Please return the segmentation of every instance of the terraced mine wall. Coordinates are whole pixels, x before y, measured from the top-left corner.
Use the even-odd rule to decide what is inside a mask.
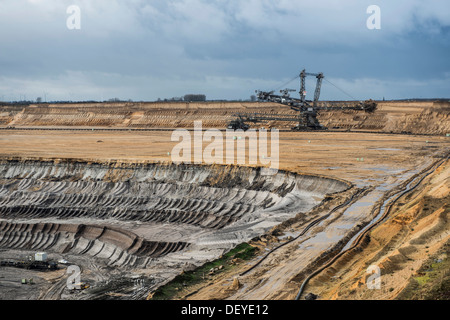
[[[234,114],[239,112],[246,113],[260,112],[276,116],[297,114],[288,107],[274,103],[250,102],[201,102],[133,103],[90,103],[68,104],[42,104],[18,106],[14,105],[0,105],[0,126],[7,127],[53,126],[66,127],[101,127],[124,128],[193,128],[193,121],[202,120],[204,128],[226,128],[229,121],[236,118]],[[320,122],[329,128],[371,130],[375,131],[399,133],[406,132],[421,134],[443,134],[450,133],[450,105],[448,101],[436,100],[438,101],[378,101],[378,109],[372,113],[355,110],[339,110],[321,111],[318,117]],[[282,129],[294,127],[296,123],[273,121],[257,124],[266,127],[272,126]],[[320,102],[319,106],[339,105],[344,106],[354,102]]]
[[[100,259],[107,265],[122,268],[157,268],[163,276],[169,266],[179,272],[187,263],[197,265],[218,257],[235,246],[265,232],[274,226],[302,212],[306,213],[321,202],[326,195],[346,190],[352,185],[348,182],[319,176],[295,174],[281,171],[272,176],[263,176],[258,168],[226,166],[208,166],[177,164],[139,163],[95,163],[72,160],[45,161],[31,160],[1,160],[0,165],[0,248],[6,250],[35,250]]]
[[[108,259],[110,265],[116,265],[121,266],[127,264],[136,264],[147,257],[153,258],[162,256],[185,248],[189,245],[184,242],[162,242],[148,241],[132,233],[124,230],[101,226],[78,224],[40,223],[17,223],[2,221],[0,224],[0,233],[2,236],[0,243],[0,247],[11,249],[26,249],[36,251],[51,251],[74,255],[86,255],[101,258]]]

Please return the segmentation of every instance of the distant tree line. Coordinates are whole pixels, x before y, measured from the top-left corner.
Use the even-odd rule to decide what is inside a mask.
[[[184,101],[206,101],[206,95],[202,94],[186,94],[184,97]]]
[[[158,98],[157,101],[160,102],[162,101],[167,102],[185,101],[186,102],[199,102],[206,101],[206,95],[202,94],[187,94],[183,96],[185,97],[173,97],[169,99],[164,99]]]
[[[7,101],[0,101],[0,105],[19,105],[42,104],[44,105],[49,104],[66,104],[89,103],[103,103],[108,102],[112,103],[127,102],[150,102],[148,101],[135,101],[131,99],[125,100],[117,98],[112,98],[107,100],[101,101],[92,100],[74,101],[65,101],[61,100],[55,101],[43,101],[42,97],[37,97],[35,101],[31,100],[24,100],[5,102]],[[177,97],[167,98],[163,99],[159,98],[155,101],[162,102],[201,102],[206,101],[206,95],[202,94],[187,94],[182,97]],[[417,101],[437,101],[446,102],[450,101],[450,98],[423,98],[401,99],[392,99],[388,100],[383,97],[383,101],[406,101],[410,102]],[[207,100],[213,102],[240,102],[249,101],[253,102],[258,100],[255,95],[251,95],[249,99],[219,99]]]

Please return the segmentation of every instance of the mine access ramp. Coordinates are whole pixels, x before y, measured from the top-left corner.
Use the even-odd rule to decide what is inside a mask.
[[[293,110],[299,113],[296,115],[277,115],[258,113],[238,113],[233,115],[237,118],[230,121],[227,128],[235,130],[248,130],[251,126],[247,123],[256,123],[264,121],[272,121],[295,122],[299,123],[291,129],[297,131],[326,130],[327,128],[320,124],[317,116],[319,111],[338,110],[362,110],[370,113],[376,111],[377,105],[373,100],[361,101],[350,104],[344,104],[330,103],[319,106],[319,99],[321,91],[322,82],[325,77],[322,73],[309,73],[304,70],[302,70],[299,76],[300,80],[300,98],[292,98],[289,93],[297,90],[291,89],[284,89],[280,90],[280,94],[274,94],[274,91],[267,92],[263,91],[256,91],[258,100],[261,101],[278,103],[289,106]],[[305,84],[307,76],[315,76],[317,80],[314,95],[314,100],[306,100],[306,88]]]

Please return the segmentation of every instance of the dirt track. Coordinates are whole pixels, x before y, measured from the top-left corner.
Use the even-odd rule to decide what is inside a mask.
[[[450,172],[449,161],[447,161],[421,183],[413,193],[400,198],[388,219],[369,233],[370,240],[362,245],[360,252],[350,252],[337,261],[314,279],[307,290],[318,292],[322,299],[399,299],[411,298],[418,299],[431,298],[430,292],[436,284],[432,278],[427,280],[431,285],[426,286],[417,279],[436,270],[440,280],[439,289],[448,296],[448,287],[443,286],[443,282],[448,274],[448,270],[445,265],[448,261],[448,244],[450,240],[449,223],[450,213],[449,208]],[[370,274],[366,272],[369,265],[379,265],[381,276],[381,287],[377,290],[369,290],[367,284]]]

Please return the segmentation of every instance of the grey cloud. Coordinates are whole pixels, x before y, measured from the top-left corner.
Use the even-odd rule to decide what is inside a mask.
[[[115,93],[122,98],[151,99],[183,95],[189,90],[206,93],[209,98],[248,98],[254,89],[268,89],[293,77],[303,68],[323,72],[332,79],[345,79],[339,82],[356,96],[377,93],[359,84],[373,85],[380,90],[389,91],[389,95],[397,98],[416,94],[418,86],[430,94],[445,95],[445,86],[438,83],[448,84],[450,65],[446,53],[449,49],[450,2],[439,0],[425,2],[417,0],[377,1],[382,11],[382,29],[374,31],[366,28],[367,6],[373,3],[367,0],[329,1],[273,0],[156,0],[152,1],[136,0],[5,0],[0,3],[0,66],[2,70],[0,81],[1,96],[13,97],[24,91],[34,95],[46,90],[61,99],[72,96],[92,98]],[[66,29],[67,6],[77,4],[81,10],[81,30]],[[381,84],[383,80],[400,88],[397,94]],[[329,98],[344,98],[329,88]],[[369,83],[360,79],[372,79]]]

